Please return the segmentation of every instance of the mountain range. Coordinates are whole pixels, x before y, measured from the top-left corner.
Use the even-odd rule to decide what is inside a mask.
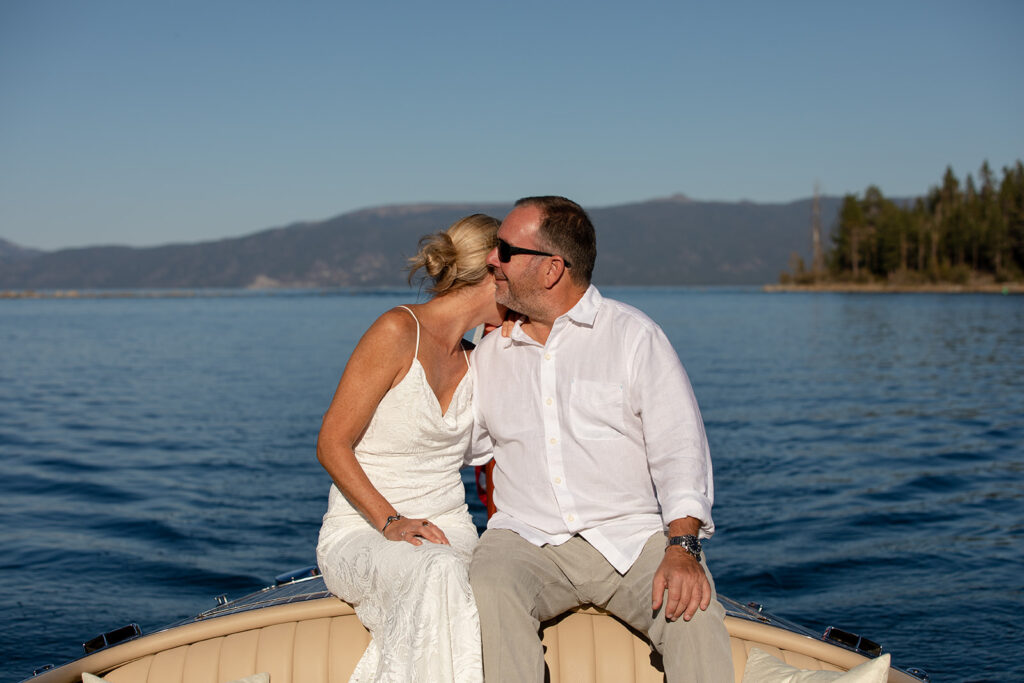
[[[270,288],[275,287],[386,287],[406,284],[405,260],[416,252],[419,237],[444,228],[460,217],[478,211],[502,218],[512,207],[508,204],[449,203],[384,206],[351,212],[318,222],[301,222],[230,239],[150,247],[102,246],[44,251],[25,248],[0,239],[0,289]],[[795,251],[809,262],[812,199],[777,204],[696,201],[677,195],[662,199],[587,210],[597,230],[598,254],[593,281],[599,285],[749,285],[776,282]],[[820,204],[825,241],[839,209],[841,198],[821,197]]]

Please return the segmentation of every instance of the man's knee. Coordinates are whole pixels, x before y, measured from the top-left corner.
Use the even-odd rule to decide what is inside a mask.
[[[713,599],[707,610],[699,610],[688,623],[681,619],[669,623],[659,616],[649,635],[662,656],[669,679],[690,676],[693,680],[706,681],[733,681],[732,659],[729,635],[724,623],[725,611],[717,599]]]

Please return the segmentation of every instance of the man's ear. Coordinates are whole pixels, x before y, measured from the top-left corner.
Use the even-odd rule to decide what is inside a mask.
[[[550,258],[547,269],[545,273],[545,288],[550,289],[557,285],[563,277],[568,277],[567,270],[563,259],[559,256],[555,256]]]

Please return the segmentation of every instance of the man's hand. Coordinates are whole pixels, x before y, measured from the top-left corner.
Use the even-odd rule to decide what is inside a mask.
[[[703,568],[693,556],[678,546],[672,546],[666,549],[664,557],[654,576],[652,591],[652,608],[655,612],[661,608],[666,589],[668,593],[664,613],[667,620],[674,621],[681,616],[688,622],[698,609],[707,610],[711,599],[711,587]]]

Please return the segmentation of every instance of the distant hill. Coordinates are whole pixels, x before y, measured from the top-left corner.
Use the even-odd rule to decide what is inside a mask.
[[[24,249],[0,239],[0,289],[18,289],[395,286],[405,284],[404,260],[415,253],[420,236],[443,228],[461,216],[480,211],[501,218],[512,207],[507,204],[467,204],[394,205],[357,211],[316,223],[298,223],[232,239],[144,248],[109,246],[68,249],[46,252]],[[703,202],[677,197],[588,210],[598,231],[598,258],[593,279],[597,284],[622,285],[762,284],[777,281],[792,252],[800,252],[809,263],[811,199],[782,204]],[[828,234],[842,200],[830,197],[821,199],[823,230]]]
[[[42,251],[34,249],[25,248],[8,241],[0,238],[0,269],[4,264],[17,262],[30,259],[43,253]]]
[[[596,283],[649,285],[764,284],[777,281],[781,272],[787,269],[790,255],[796,251],[810,264],[811,199],[782,204],[760,204],[748,202],[701,202],[676,197],[594,210],[590,212],[598,232],[598,259],[595,275]],[[827,235],[838,213],[841,199],[828,197],[820,200],[823,232]]]

